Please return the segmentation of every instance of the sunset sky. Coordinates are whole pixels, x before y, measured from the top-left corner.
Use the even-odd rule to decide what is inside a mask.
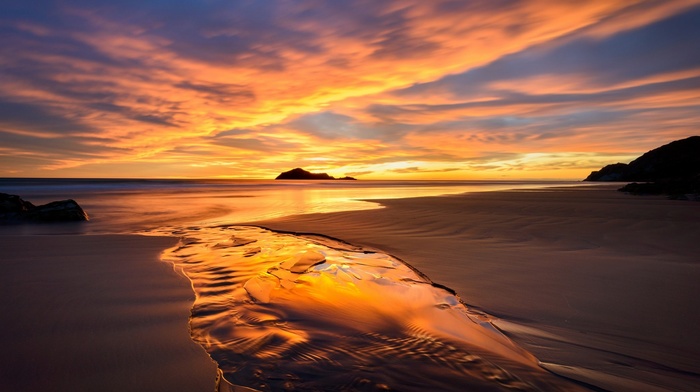
[[[700,134],[700,0],[622,1],[503,0],[463,1],[179,0],[67,0],[63,1],[5,1],[0,7],[0,177],[106,177],[269,178],[294,167],[368,179],[461,179],[542,178],[579,179],[605,164],[630,160],[648,150],[677,139]]]

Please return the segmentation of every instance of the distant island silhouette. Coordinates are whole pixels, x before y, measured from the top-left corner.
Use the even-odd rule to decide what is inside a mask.
[[[347,176],[340,178],[336,178],[325,173],[313,173],[305,170],[301,168],[296,168],[289,171],[280,174],[274,179],[279,180],[356,180],[355,178]]]
[[[635,194],[667,194],[673,198],[688,199],[700,199],[700,136],[692,136],[685,139],[678,140],[649,151],[628,164],[622,163],[611,164],[591,173],[584,181],[618,181],[622,182],[635,181],[618,190]]]

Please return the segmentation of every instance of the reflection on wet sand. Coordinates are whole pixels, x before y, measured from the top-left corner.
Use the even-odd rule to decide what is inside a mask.
[[[178,246],[165,251],[163,258],[176,266],[191,280],[196,296],[190,322],[192,336],[217,362],[226,380],[232,384],[263,390],[463,390],[470,387],[480,390],[573,390],[577,386],[540,368],[535,357],[516,345],[492,326],[487,315],[471,311],[449,290],[437,285],[405,263],[387,254],[366,251],[335,239],[275,232],[256,227],[232,226],[175,231],[183,238]]]

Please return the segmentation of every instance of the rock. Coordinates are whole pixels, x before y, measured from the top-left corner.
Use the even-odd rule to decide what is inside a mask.
[[[301,168],[296,168],[289,171],[279,174],[276,178],[276,180],[331,180],[336,179],[326,173],[312,173]]]
[[[637,158],[628,164],[620,163],[605,166],[601,170],[592,172],[584,181],[635,181],[617,190],[638,195],[665,194],[674,199],[693,200],[700,200],[700,136],[693,136],[688,138],[675,141],[650,151]]]
[[[36,208],[32,203],[25,201],[18,196],[2,193],[0,193],[0,220],[16,220],[21,219],[21,216],[30,210]]]
[[[325,173],[312,173],[301,168],[296,168],[289,171],[279,174],[276,178],[276,180],[336,180],[336,178]],[[340,178],[339,180],[355,180],[354,178],[345,176],[347,177]]]
[[[72,199],[52,202],[44,205],[36,206],[29,202],[25,201],[18,196],[0,193],[0,222],[56,222],[79,221],[88,221],[89,218],[86,212]]]
[[[653,182],[646,182],[638,183],[636,182],[630,183],[618,189],[619,191],[637,195],[659,195],[664,194],[673,199],[688,200],[697,200],[700,196],[700,176],[693,179],[683,179],[661,180]]]
[[[57,201],[42,205],[28,211],[26,215],[28,220],[49,222],[60,221],[87,221],[89,218],[83,209],[72,198],[67,200]]]
[[[692,179],[700,174],[700,136],[693,136],[688,138],[675,141],[650,151],[637,158],[628,164],[619,163],[606,166],[600,170],[592,172],[584,181],[625,181],[648,182],[664,180],[671,180]]]
[[[624,173],[628,166],[627,164],[621,163],[614,163],[616,164],[611,164],[604,167],[598,171],[594,171],[583,181],[622,181],[621,178],[623,177]]]

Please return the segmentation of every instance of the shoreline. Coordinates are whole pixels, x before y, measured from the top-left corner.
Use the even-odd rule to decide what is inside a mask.
[[[360,246],[389,253],[413,266],[437,283],[455,290],[467,305],[496,317],[495,324],[510,337],[540,359],[548,369],[589,384],[614,390],[691,390],[700,380],[700,341],[693,330],[700,320],[693,310],[700,304],[694,282],[700,280],[700,264],[696,259],[700,247],[692,234],[700,231],[700,208],[689,202],[626,195],[613,190],[616,185],[603,184],[598,186],[486,192],[424,198],[380,200],[383,209],[293,216],[249,224],[295,233],[319,233]]]

